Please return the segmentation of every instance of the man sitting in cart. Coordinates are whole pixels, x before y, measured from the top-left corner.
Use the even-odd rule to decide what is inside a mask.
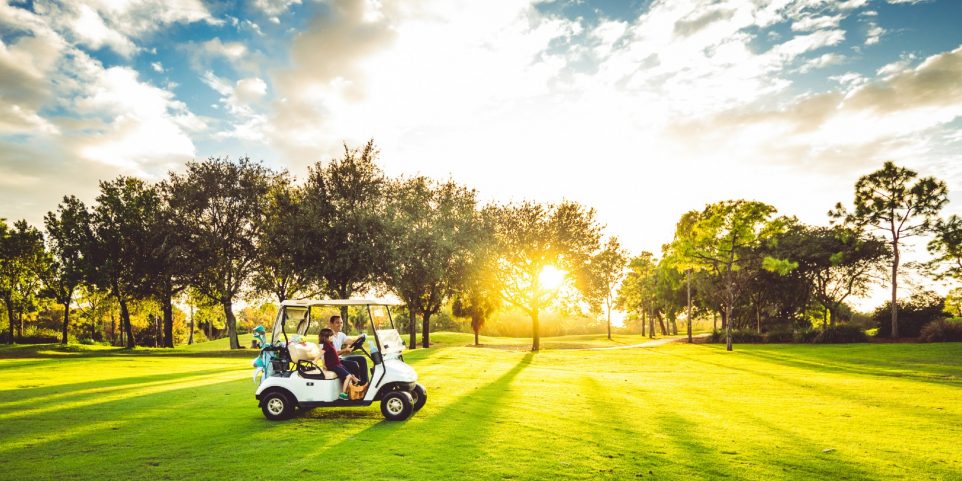
[[[349,337],[342,331],[343,325],[343,321],[340,316],[334,315],[329,319],[329,327],[333,332],[331,339],[332,344],[335,346],[343,364],[360,379],[360,384],[366,384],[368,381],[367,361],[363,355],[352,355],[352,349],[343,347],[347,344],[355,340]]]

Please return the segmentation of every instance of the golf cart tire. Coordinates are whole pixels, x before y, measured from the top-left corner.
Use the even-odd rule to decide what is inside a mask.
[[[287,391],[279,390],[273,390],[264,395],[261,402],[262,411],[266,418],[273,421],[289,419],[293,415],[295,408],[294,402],[292,397]]]
[[[383,416],[390,421],[402,421],[407,419],[414,413],[412,396],[409,392],[399,391],[395,391],[387,394],[381,399],[380,405]]]
[[[413,401],[412,408],[413,406],[413,412],[417,412],[425,405],[427,398],[426,390],[422,385],[416,384],[414,388],[410,393],[412,397]]]

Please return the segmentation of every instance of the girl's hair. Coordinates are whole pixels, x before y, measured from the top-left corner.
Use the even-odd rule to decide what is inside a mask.
[[[320,330],[319,335],[321,337],[331,337],[334,333],[332,329],[326,328],[324,328]]]

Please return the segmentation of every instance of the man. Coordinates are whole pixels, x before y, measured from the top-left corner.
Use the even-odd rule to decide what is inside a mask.
[[[330,318],[329,323],[329,327],[335,333],[331,337],[331,341],[341,357],[342,363],[352,372],[360,378],[361,384],[367,384],[369,376],[366,359],[363,355],[352,355],[351,349],[344,346],[349,342],[353,342],[354,339],[350,338],[342,331],[343,325],[343,321],[340,316],[335,315]]]

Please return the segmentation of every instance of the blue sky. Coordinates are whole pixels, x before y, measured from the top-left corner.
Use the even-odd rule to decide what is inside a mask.
[[[948,212],[962,213],[962,1],[886,0],[648,0],[636,1],[258,0],[253,2],[182,0],[0,2],[0,217],[38,222],[67,193],[92,201],[99,181],[126,174],[156,180],[194,158],[248,155],[303,179],[307,165],[336,156],[344,142],[355,145],[374,137],[387,173],[451,178],[474,187],[489,201],[572,199],[596,208],[603,223],[632,250],[655,250],[670,238],[679,215],[706,203],[731,198],[757,198],[815,225],[827,223],[826,211],[838,201],[851,201],[854,180],[889,160],[947,180],[953,197]]]

